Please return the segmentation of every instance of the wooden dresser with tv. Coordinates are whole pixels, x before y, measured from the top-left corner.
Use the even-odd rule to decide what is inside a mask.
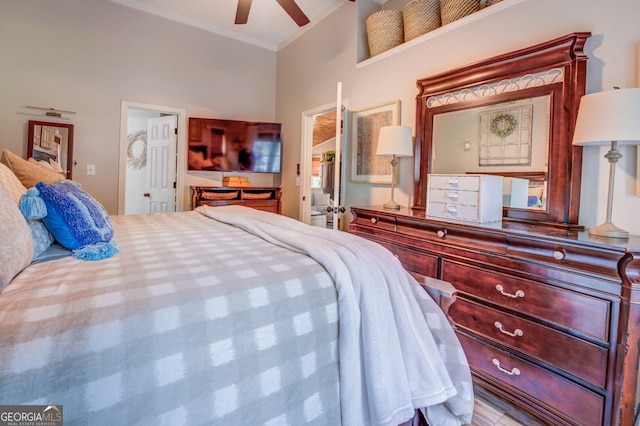
[[[281,200],[282,192],[280,188],[276,187],[222,187],[200,186],[191,186],[192,205],[192,209],[202,205],[216,206],[233,205],[241,205],[261,210],[279,214],[281,213]]]

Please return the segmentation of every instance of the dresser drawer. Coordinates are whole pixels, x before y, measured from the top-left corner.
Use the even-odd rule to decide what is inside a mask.
[[[453,204],[473,206],[479,206],[479,191],[470,191],[435,189],[430,190],[429,198],[430,202]]]
[[[474,371],[482,376],[488,376],[512,387],[520,393],[524,393],[550,407],[570,419],[571,423],[583,425],[601,425],[603,421],[604,405],[604,397],[578,385],[560,376],[484,343],[463,333],[457,333],[473,372]]]
[[[441,279],[449,282],[459,290],[474,296],[523,313],[584,333],[605,342],[609,339],[610,302],[575,292],[487,270],[466,265],[443,259],[443,271]]]
[[[547,364],[561,369],[600,387],[606,386],[607,349],[544,326],[535,323],[459,297],[449,310],[449,314],[458,326],[463,327],[517,349],[541,360]]]
[[[428,215],[434,217],[446,219],[480,222],[481,221],[480,212],[477,205],[467,205],[452,203],[429,202],[428,207]]]
[[[507,255],[513,258],[524,259],[559,266],[561,272],[580,271],[582,276],[574,278],[584,284],[594,282],[594,286],[616,293],[620,283],[620,278],[617,273],[617,266],[621,259],[621,254],[614,250],[609,250],[605,247],[591,247],[573,244],[569,241],[543,241],[533,238],[509,236],[508,243]],[[585,277],[584,271],[591,271],[599,275],[598,277]]]
[[[447,190],[451,189],[463,191],[478,191],[480,188],[480,183],[481,181],[480,176],[474,175],[464,176],[466,175],[446,175],[430,174],[428,178],[429,179],[428,184],[430,189],[440,189]]]
[[[400,261],[405,269],[410,272],[414,272],[426,276],[436,278],[438,270],[438,257],[424,254],[385,243],[381,244],[394,254]]]
[[[404,216],[395,216],[386,211],[376,211],[357,208],[351,208],[354,216],[350,225],[350,232],[357,234],[365,238],[374,239],[378,242],[380,238],[390,241],[408,241],[407,243],[422,250],[432,252],[439,249],[442,244],[454,246],[456,251],[460,248],[470,248],[487,252],[505,254],[506,250],[506,238],[501,232],[487,232],[488,225],[481,228],[442,221],[422,221],[415,224],[415,218]],[[500,224],[493,224],[494,228]]]

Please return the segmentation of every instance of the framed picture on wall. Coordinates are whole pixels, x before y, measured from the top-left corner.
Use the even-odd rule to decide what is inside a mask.
[[[392,180],[392,170],[388,157],[380,157],[376,155],[379,131],[382,126],[399,125],[399,118],[400,100],[395,100],[374,106],[352,111],[352,117],[351,127],[352,131],[351,144],[351,181],[358,183],[371,183],[390,184]]]

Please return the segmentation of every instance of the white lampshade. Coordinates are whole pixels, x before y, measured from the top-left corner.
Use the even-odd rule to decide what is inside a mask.
[[[573,140],[573,145],[610,145],[612,141],[616,141],[620,145],[640,145],[640,88],[629,88],[604,91],[586,95],[581,98]]]
[[[376,155],[381,156],[409,157],[413,156],[412,128],[408,126],[385,126],[380,128],[377,147]]]

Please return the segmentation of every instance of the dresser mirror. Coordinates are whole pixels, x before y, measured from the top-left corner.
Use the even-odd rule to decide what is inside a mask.
[[[37,121],[29,120],[28,125],[27,154],[29,158],[32,158],[46,165],[55,171],[64,174],[66,179],[72,179],[72,174],[73,134],[74,126],[70,124]]]
[[[503,207],[510,207],[545,210],[547,201],[546,192],[549,144],[549,122],[551,102],[551,94],[531,97],[447,112],[442,112],[434,115],[432,158],[432,174],[496,174],[504,176]]]
[[[493,174],[505,177],[503,217],[510,221],[523,221],[577,227],[578,217],[582,154],[581,148],[572,146],[571,139],[580,98],[585,92],[586,59],[582,49],[590,33],[575,33],[524,49],[495,57],[417,81],[419,91],[416,110],[416,153],[413,212],[417,215],[425,214],[428,173],[451,174]]]

